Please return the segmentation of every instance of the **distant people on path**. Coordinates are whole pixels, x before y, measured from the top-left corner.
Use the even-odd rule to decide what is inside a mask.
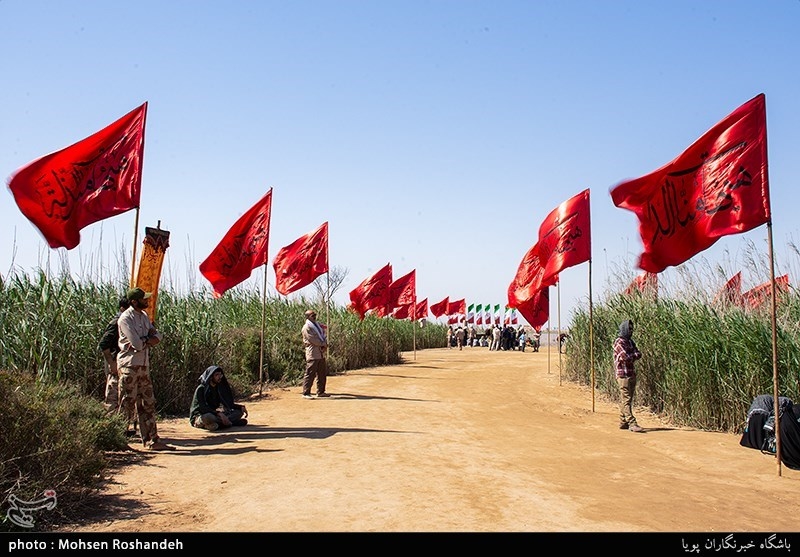
[[[247,411],[245,406],[234,403],[234,395],[221,366],[211,365],[200,375],[199,384],[195,390],[191,403],[189,419],[192,426],[210,431],[215,431],[235,426],[247,426]]]
[[[103,356],[106,375],[106,383],[103,404],[107,411],[111,412],[115,412],[119,410],[119,388],[118,371],[116,357],[119,350],[118,342],[119,338],[118,320],[123,311],[127,309],[130,305],[126,297],[121,297],[118,302],[118,310],[115,316],[106,326],[101,336],[98,347]]]
[[[559,335],[559,352],[562,353],[566,353],[566,344],[570,336],[566,333],[562,333],[560,334]]]
[[[501,339],[501,329],[496,323],[492,329],[492,343],[490,349],[496,351],[500,349]]]
[[[456,341],[458,349],[462,351],[465,341],[466,334],[464,329],[459,326],[456,330],[455,334],[456,336]]]
[[[514,343],[516,335],[514,329],[510,325],[506,324],[501,331],[501,349],[505,351],[512,350],[514,349]]]
[[[448,326],[447,333],[447,345],[448,349],[452,349],[454,342],[454,333],[453,328],[452,326]]]
[[[636,381],[636,374],[634,368],[634,362],[642,357],[642,353],[638,349],[632,338],[634,326],[632,320],[624,320],[619,327],[619,334],[613,344],[613,354],[616,376],[620,394],[619,413],[619,428],[639,433],[645,431],[638,424],[632,412]]]
[[[137,287],[128,290],[126,297],[130,303],[130,307],[122,312],[118,320],[119,336],[119,351],[117,358],[120,386],[120,409],[130,423],[138,413],[139,429],[144,447],[152,451],[171,450],[170,446],[162,442],[157,434],[155,399],[149,369],[149,350],[161,341],[162,335],[152,324],[146,312],[151,294]]]
[[[527,337],[525,332],[524,329],[519,330],[518,339],[519,350],[523,352],[525,351],[526,341],[527,343]]]
[[[540,346],[540,342],[541,332],[534,329],[530,336],[530,340],[532,348],[534,352],[538,352]]]
[[[328,346],[326,336],[322,326],[317,321],[317,316],[315,310],[308,310],[304,313],[306,320],[301,331],[303,342],[305,348],[306,366],[302,387],[302,396],[308,399],[312,398],[311,390],[316,379],[316,394],[318,398],[331,397],[326,391],[327,368],[326,355]]]
[[[469,325],[468,336],[467,346],[471,346],[472,347],[477,346],[477,331],[473,325]]]

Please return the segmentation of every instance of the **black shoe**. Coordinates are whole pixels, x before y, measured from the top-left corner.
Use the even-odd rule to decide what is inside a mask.
[[[246,426],[248,422],[246,419],[242,418],[232,422],[233,426]]]
[[[324,392],[322,393],[318,393],[316,396],[319,398],[325,398],[330,397],[332,396],[328,393]]]
[[[621,422],[619,425],[619,429],[623,429],[624,430],[629,428],[629,424],[626,422]]]

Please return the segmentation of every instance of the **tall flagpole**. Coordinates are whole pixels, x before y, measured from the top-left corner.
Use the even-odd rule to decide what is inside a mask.
[[[329,252],[329,246],[325,253],[326,259],[326,269],[329,269],[326,273],[326,292],[325,296],[326,322],[325,340],[327,347],[325,353],[326,357],[329,358],[330,354],[330,302],[330,275]]]
[[[260,343],[259,374],[259,395],[261,395],[263,391],[264,377],[264,355],[265,323],[266,301],[267,277],[267,261],[264,264],[264,275],[262,293],[262,316],[261,320]]]
[[[325,296],[326,322],[325,341],[328,346],[326,352],[326,357],[329,357],[330,353],[330,285],[330,273],[329,270],[326,274],[326,292]]]
[[[547,350],[548,358],[547,356],[548,364],[548,374],[552,373],[551,372],[551,354],[552,332],[552,321],[550,318],[550,306],[551,304],[548,289],[548,309],[547,332]],[[549,288],[549,286],[545,288]]]
[[[412,307],[412,338],[414,355],[414,359],[416,362],[416,328],[417,324],[416,317],[416,304],[417,300],[416,297],[416,293],[414,293]]]
[[[588,268],[588,280],[589,302],[589,328],[590,350],[591,387],[592,393],[592,412],[595,412],[595,378],[594,355],[593,322],[592,288],[592,263],[590,257]]]
[[[133,240],[133,249],[131,265],[131,272],[129,286],[131,288],[135,286],[135,275],[136,257],[137,251],[138,229],[140,210],[137,206],[135,213],[135,222]]]
[[[778,476],[782,476],[781,465],[781,449],[779,401],[779,389],[778,385],[779,381],[778,368],[777,343],[776,318],[777,308],[775,276],[773,248],[772,224],[770,219],[767,223],[769,245],[770,273],[771,281],[771,315],[772,337],[773,382],[774,414],[775,422],[776,455]]]

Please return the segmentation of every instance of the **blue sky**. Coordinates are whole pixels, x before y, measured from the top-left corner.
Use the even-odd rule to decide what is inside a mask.
[[[434,303],[447,296],[477,304],[505,304],[507,288],[546,215],[561,202],[589,187],[592,207],[592,261],[563,271],[558,288],[551,291],[551,324],[567,324],[574,307],[588,307],[590,273],[594,303],[633,280],[641,247],[635,215],[612,205],[608,189],[625,179],[644,175],[670,161],[718,121],[760,92],[766,95],[770,185],[777,271],[796,285],[794,241],[798,234],[796,177],[800,175],[799,1],[474,1],[141,1],[137,2],[0,0],[0,171],[6,179],[21,165],[87,137],[146,101],[148,106],[139,232],[158,223],[171,233],[161,288],[188,289],[211,288],[197,268],[239,216],[273,187],[269,259],[283,246],[329,221],[331,265],[346,268],[349,274],[335,301],[345,304],[349,290],[388,262],[396,278],[416,268],[418,297]],[[68,265],[76,279],[91,279],[98,269],[119,267],[121,254],[131,253],[136,215],[132,211],[84,228],[78,248],[51,250],[6,191],[0,204],[0,275]],[[702,287],[713,290],[742,268],[745,289],[769,279],[768,269],[747,275],[751,249],[765,257],[768,247],[766,225],[744,234],[728,236],[687,264],[662,273],[661,284],[678,292],[686,275],[703,275]],[[264,273],[259,268],[242,286],[261,287]],[[266,280],[273,295],[274,274],[270,263]],[[722,267],[719,276],[698,269]]]

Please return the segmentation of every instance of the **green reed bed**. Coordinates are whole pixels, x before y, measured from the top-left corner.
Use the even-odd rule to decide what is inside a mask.
[[[645,356],[637,363],[637,383],[636,402],[678,424],[716,431],[741,432],[752,400],[759,394],[773,394],[772,328],[769,307],[749,310],[733,306],[715,306],[703,300],[682,301],[667,299],[652,300],[645,297],[617,294],[592,308],[595,380],[598,390],[614,401],[618,400],[617,384],[613,373],[612,344],[621,321],[630,318],[635,322],[634,339]],[[777,320],[777,341],[779,394],[800,402],[798,379],[800,352],[797,333],[798,307],[797,293],[791,293],[781,298]],[[571,379],[586,384],[590,383],[589,336],[589,315],[581,308],[572,321],[569,357],[566,363],[566,374]]]

